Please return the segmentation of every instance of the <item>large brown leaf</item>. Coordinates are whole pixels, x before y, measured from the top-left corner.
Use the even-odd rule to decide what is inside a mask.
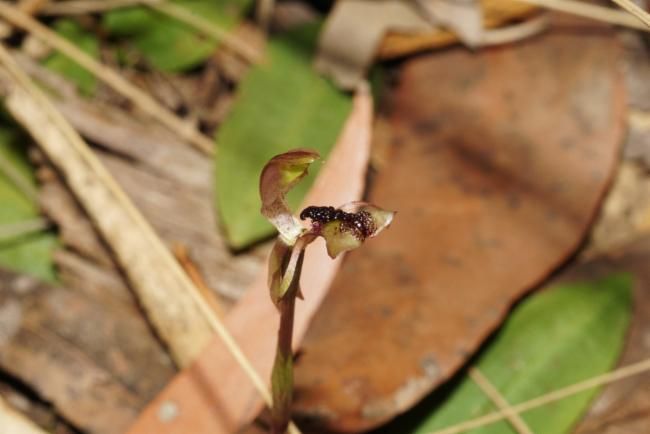
[[[552,34],[514,46],[472,53],[462,48],[414,59],[403,65],[394,95],[387,129],[390,136],[370,197],[371,201],[399,212],[392,227],[385,235],[350,255],[308,333],[296,371],[296,412],[302,417],[337,430],[350,431],[372,428],[404,411],[456,371],[503,318],[513,301],[539,282],[572,253],[582,239],[610,179],[623,133],[624,94],[619,71],[620,48],[608,30],[584,26],[555,28]]]

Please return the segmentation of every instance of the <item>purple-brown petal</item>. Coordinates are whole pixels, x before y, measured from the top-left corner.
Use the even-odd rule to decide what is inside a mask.
[[[309,165],[321,156],[315,151],[303,149],[297,149],[275,156],[265,165],[260,177],[260,193],[262,204],[261,212],[276,228],[285,241],[292,244],[303,231],[299,221],[291,212],[285,200],[285,194],[307,174]]]

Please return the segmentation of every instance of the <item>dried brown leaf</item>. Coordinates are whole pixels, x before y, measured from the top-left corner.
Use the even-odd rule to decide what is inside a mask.
[[[459,368],[501,320],[511,304],[567,258],[581,242],[612,175],[624,131],[624,92],[619,71],[620,47],[610,33],[597,26],[587,33],[568,26],[548,35],[509,48],[472,53],[460,48],[414,59],[404,64],[391,103],[388,163],[377,175],[369,199],[398,211],[399,216],[390,229],[367,248],[351,253],[311,326],[296,367],[296,415],[340,431],[360,431],[372,428],[410,407]]]

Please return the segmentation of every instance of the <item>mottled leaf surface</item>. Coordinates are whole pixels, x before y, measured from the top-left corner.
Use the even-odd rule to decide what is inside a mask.
[[[316,74],[311,65],[317,28],[310,26],[269,41],[266,61],[254,67],[240,84],[236,101],[229,116],[219,130],[217,135],[216,182],[217,206],[228,240],[234,248],[241,248],[273,233],[273,228],[259,212],[261,205],[258,189],[259,174],[266,163],[271,157],[291,149],[307,147],[316,151],[325,159],[336,140],[351,107],[351,97],[336,90],[330,82]],[[309,175],[294,188],[287,198],[294,211],[312,184],[320,168],[320,163],[310,166]]]
[[[55,274],[52,259],[52,253],[57,243],[55,235],[49,232],[40,232],[16,238],[0,240],[0,265],[17,271],[28,273],[48,281],[55,281]],[[10,225],[37,217],[39,213],[37,206],[16,187],[14,183],[0,172],[0,225]],[[28,139],[12,126],[6,124],[0,125],[0,158],[6,159],[24,178],[34,183],[33,175],[25,153],[24,144]]]

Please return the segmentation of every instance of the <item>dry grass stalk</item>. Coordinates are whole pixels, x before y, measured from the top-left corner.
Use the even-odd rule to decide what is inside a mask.
[[[0,1],[0,15],[9,22],[30,32],[44,42],[72,59],[126,98],[130,100],[133,104],[144,112],[156,119],[200,150],[210,155],[213,151],[214,142],[200,132],[192,125],[179,118],[173,113],[163,107],[144,91],[131,84],[118,73],[110,68],[96,61],[73,44],[36,20],[20,11],[10,4],[4,1]]]
[[[22,236],[27,235],[47,229],[50,227],[50,222],[43,218],[33,218],[35,219],[26,220],[15,223],[0,225],[0,242],[7,240],[11,240]]]
[[[551,392],[533,399],[510,407],[507,411],[501,410],[442,429],[428,434],[458,434],[488,425],[507,418],[509,413],[514,413],[519,414],[569,397],[579,393],[585,391],[621,380],[650,371],[650,358],[641,361],[586,380]]]
[[[549,22],[547,14],[542,14],[538,16],[524,21],[520,23],[498,28],[484,30],[483,36],[481,44],[483,46],[499,45],[519,41],[536,35],[544,31],[548,28]]]
[[[23,415],[17,412],[8,406],[0,396],[0,427],[2,427],[2,432],[9,434],[46,434],[46,431],[42,429],[28,419]]]
[[[246,60],[251,63],[256,63],[260,61],[261,55],[258,50],[241,39],[236,37],[228,31],[217,26],[213,23],[206,20],[201,17],[194,14],[182,7],[169,2],[154,2],[148,1],[144,3],[149,7],[153,9],[187,24],[204,34],[223,44]]]
[[[108,11],[116,9],[136,6],[148,3],[157,3],[163,0],[104,0],[100,1],[96,0],[68,0],[66,1],[51,1],[46,4],[39,13],[46,15],[79,15],[102,12]]]
[[[650,29],[650,14],[636,4],[630,0],[611,0],[615,3],[636,17],[641,21]]]
[[[640,30],[650,31],[648,27],[639,22],[636,18],[625,12],[606,7],[599,6],[575,0],[520,0],[522,2],[535,5],[549,9],[599,21],[607,23]]]
[[[33,202],[37,202],[38,198],[38,193],[36,189],[28,179],[21,173],[16,168],[3,154],[0,154],[0,174],[10,181],[23,195]]]
[[[256,20],[260,27],[266,31],[268,30],[271,22],[274,6],[275,8],[275,0],[258,0],[256,7]]]
[[[490,399],[496,406],[500,410],[507,414],[507,419],[518,434],[534,434],[519,414],[513,412],[510,405],[497,389],[481,372],[478,368],[473,367],[469,369],[469,376],[476,384]]]
[[[157,0],[106,0],[102,1],[92,0],[71,0],[62,2],[49,2],[40,12],[45,15],[79,15],[109,11],[115,9],[144,5],[186,24],[191,27],[221,43],[250,63],[254,63],[260,60],[261,54],[258,50],[243,40],[237,37],[227,30],[189,11],[185,8],[167,1]]]

